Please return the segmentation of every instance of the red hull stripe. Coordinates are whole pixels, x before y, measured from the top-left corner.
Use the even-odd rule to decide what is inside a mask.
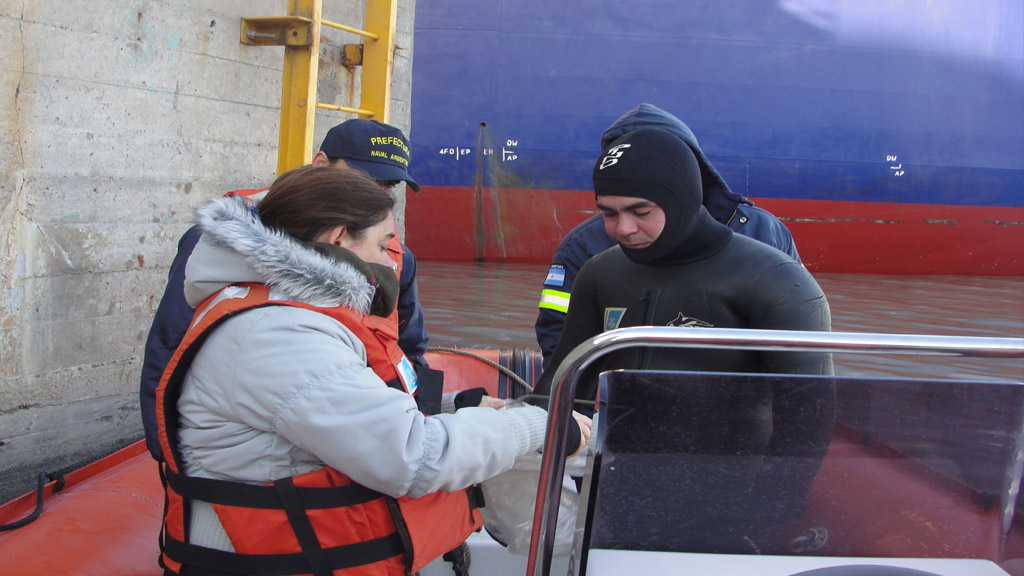
[[[897,275],[1024,276],[1024,208],[778,199],[754,199],[757,205],[777,215],[790,229],[806,266],[813,272],[859,273]],[[509,189],[487,189],[423,186],[419,194],[407,194],[406,219],[406,243],[421,260],[431,260],[548,263],[558,242],[574,226],[596,212],[592,191]]]

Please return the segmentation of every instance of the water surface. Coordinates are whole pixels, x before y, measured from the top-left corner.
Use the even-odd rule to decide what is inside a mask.
[[[834,331],[993,337],[1024,337],[1024,277],[887,276],[847,274],[815,274],[829,301]],[[488,348],[537,348],[534,329],[541,286],[547,271],[547,265],[461,262],[419,261],[417,275],[431,345]],[[1007,379],[1024,382],[1024,361],[913,356],[889,356],[838,354],[835,359],[837,374],[855,376],[912,376],[963,379]]]

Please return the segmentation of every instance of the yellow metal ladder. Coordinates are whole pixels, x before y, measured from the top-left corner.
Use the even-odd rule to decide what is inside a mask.
[[[285,46],[277,174],[308,164],[312,154],[315,107],[357,114],[362,118],[388,122],[390,115],[391,89],[395,45],[394,41],[398,0],[366,0],[364,29],[358,29],[322,19],[322,0],[288,0],[287,15],[280,17],[253,17],[241,18],[241,42],[248,45]],[[361,88],[359,109],[316,102],[320,37],[322,25],[363,36],[364,44],[345,45],[345,64],[353,66],[361,65]]]

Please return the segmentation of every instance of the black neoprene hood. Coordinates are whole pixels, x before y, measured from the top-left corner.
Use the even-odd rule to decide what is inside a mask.
[[[682,140],[670,133],[659,129],[641,129],[623,135],[610,143],[598,158],[593,171],[593,181],[596,196],[624,196],[641,198],[654,202],[665,212],[665,227],[657,239],[649,246],[637,250],[621,247],[629,259],[637,263],[648,264],[664,261],[676,262],[698,260],[717,252],[732,233],[729,229],[715,221],[702,206],[702,187],[700,167],[694,153]]]

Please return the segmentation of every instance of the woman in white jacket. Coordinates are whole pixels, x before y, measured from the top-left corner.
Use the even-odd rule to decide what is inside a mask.
[[[255,210],[239,197],[223,197],[205,205],[196,212],[204,234],[187,264],[185,292],[190,305],[199,308],[194,324],[201,322],[204,310],[249,285],[266,286],[269,300],[305,304],[261,306],[231,316],[207,332],[183,378],[176,404],[165,404],[158,414],[177,412],[177,428],[162,435],[178,439],[175,454],[185,476],[261,485],[328,468],[373,491],[392,498],[418,498],[432,493],[459,491],[510,469],[516,457],[541,448],[546,422],[545,410],[527,405],[508,408],[471,407],[432,416],[421,414],[410,391],[390,386],[368,364],[367,345],[344,323],[317,309],[340,308],[362,315],[388,316],[398,288],[386,249],[394,230],[391,211],[394,201],[366,176],[354,170],[307,166],[281,176]],[[208,502],[190,498],[187,543],[222,551],[235,551],[239,542]],[[579,434],[570,433],[569,446],[586,446],[591,421],[578,415]],[[169,379],[177,362],[173,361],[165,380]],[[157,402],[164,402],[164,383]]]

